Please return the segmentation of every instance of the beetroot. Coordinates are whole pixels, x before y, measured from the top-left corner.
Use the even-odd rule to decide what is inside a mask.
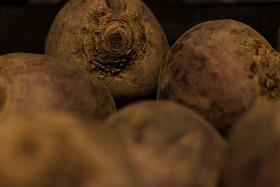
[[[115,132],[122,137],[129,155],[131,157],[139,176],[143,183],[144,187],[156,187],[160,186],[169,187],[179,187],[183,186],[194,187],[216,187],[217,185],[223,161],[223,154],[225,147],[225,142],[212,126],[205,121],[202,117],[190,110],[173,102],[161,101],[143,101],[131,104],[126,106],[108,118],[105,122],[104,126],[106,130]]]
[[[168,99],[176,101],[190,107],[202,115],[225,136],[234,122],[260,100],[278,100],[280,96],[280,56],[260,34],[252,28],[240,22],[232,20],[213,20],[196,25],[181,36],[172,47],[167,55],[165,61],[161,67],[158,86],[158,99]]]

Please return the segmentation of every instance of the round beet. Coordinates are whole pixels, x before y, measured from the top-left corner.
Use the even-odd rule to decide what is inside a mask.
[[[102,121],[116,111],[115,103],[110,93],[106,87],[93,76],[78,65],[58,59],[44,55],[24,53],[14,53],[0,56],[0,119],[5,118],[9,116],[13,117],[16,115],[24,113],[32,113],[41,112],[47,110],[68,112],[75,116],[79,117],[85,120],[95,120]]]
[[[44,113],[44,114],[13,118],[9,118],[0,124],[0,145],[1,149],[0,158],[0,186],[7,187],[105,187],[127,187],[138,186],[134,173],[129,161],[124,153],[123,147],[120,143],[119,139],[115,136],[93,127],[91,133],[82,127],[89,126],[83,122],[64,114]]]
[[[131,104],[126,106],[107,119],[104,126],[109,131],[115,132],[122,137],[128,151],[128,155],[131,156],[133,162],[144,187],[157,187],[161,186],[168,187],[180,187],[184,186],[193,187],[216,187],[217,185],[223,160],[223,154],[225,147],[225,142],[212,126],[205,121],[202,117],[190,110],[173,102],[165,101],[142,101],[140,102]]]
[[[280,105],[279,101],[274,103],[266,104],[260,104],[250,110],[236,125],[229,134],[228,151],[226,157],[225,166],[223,174],[223,187],[269,187],[278,187],[280,183],[279,173],[280,167]]]
[[[237,21],[231,20],[214,20],[202,23],[192,28],[182,35],[171,48],[167,56],[165,61],[161,67],[158,86],[158,99],[168,99],[176,101],[192,108],[203,116],[218,129],[221,133],[225,135],[235,121],[260,99],[266,99],[270,100],[279,99],[280,95],[280,56],[260,34],[250,27]]]
[[[76,63],[81,65],[92,74],[105,83],[118,103],[126,102],[148,96],[156,89],[159,68],[169,48],[168,42],[164,32],[155,17],[146,5],[140,0],[71,0],[62,8],[56,17],[50,29],[46,42],[45,53],[53,56],[70,59]]]

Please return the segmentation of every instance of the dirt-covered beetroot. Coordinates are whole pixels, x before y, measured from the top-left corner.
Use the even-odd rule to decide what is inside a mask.
[[[158,74],[159,68],[169,48],[166,36],[158,22],[146,5],[140,0],[70,0],[60,11],[56,17],[50,29],[46,43],[45,54],[69,59],[81,65],[90,72],[107,85],[113,96],[118,103],[145,97],[156,90]]]
[[[223,153],[226,145],[223,139],[210,124],[207,123],[202,117],[185,107],[170,101],[141,101],[125,106],[116,113],[109,117],[105,122],[104,128],[119,134],[122,138],[138,172],[140,178],[144,184],[143,187],[180,187],[184,186],[193,187],[216,187],[223,161]]]
[[[12,117],[19,114],[26,113],[35,113],[40,111],[49,110],[63,111],[68,112],[75,116],[82,118],[85,120],[96,120],[101,121],[103,120],[116,111],[115,104],[113,99],[109,91],[104,84],[99,81],[89,73],[76,64],[44,55],[25,53],[13,53],[1,56],[0,57],[0,118]]]
[[[196,25],[181,36],[172,47],[167,55],[166,59],[161,68],[159,78],[157,99],[168,99],[176,101],[190,107],[201,114],[210,122],[223,134],[227,134],[232,124],[259,100],[266,99],[270,100],[279,99],[280,95],[280,56],[259,33],[249,26],[234,20],[213,20]]]
[[[90,133],[83,128],[88,125],[65,114],[55,113],[44,113],[44,114],[12,118],[6,120],[0,124],[0,145],[1,149],[0,158],[0,186],[5,187],[103,187],[127,187],[138,186],[133,170],[119,140],[116,136],[109,133],[93,127]]]
[[[269,187],[278,187],[280,183],[279,173],[280,167],[280,103],[278,102],[267,104],[260,104],[251,109],[233,128],[229,135],[228,142],[228,152],[227,150],[225,165],[223,173],[223,187]]]

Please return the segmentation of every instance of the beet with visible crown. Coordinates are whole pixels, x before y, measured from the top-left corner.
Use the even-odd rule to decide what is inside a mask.
[[[169,48],[167,39],[160,25],[148,7],[140,0],[70,0],[60,11],[56,17],[50,29],[46,42],[45,53],[49,55],[69,59],[82,66],[94,75],[108,87],[117,103],[130,102],[140,98],[147,97],[156,90],[159,68]]]

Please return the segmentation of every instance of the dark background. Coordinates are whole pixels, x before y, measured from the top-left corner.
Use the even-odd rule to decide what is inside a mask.
[[[278,28],[280,24],[280,0],[273,1],[255,0],[235,0],[236,2],[225,0],[152,0],[146,0],[145,2],[155,15],[166,33],[171,46],[177,40],[179,36],[193,26],[207,20],[222,19],[233,19],[247,24],[252,27],[265,37],[275,49],[278,32]],[[51,24],[57,13],[66,1],[63,1],[59,3],[53,0],[51,4],[46,0],[42,3],[37,3],[38,0],[28,1],[19,0],[9,1],[0,0],[0,55],[15,52],[20,52],[43,53],[45,40]]]

